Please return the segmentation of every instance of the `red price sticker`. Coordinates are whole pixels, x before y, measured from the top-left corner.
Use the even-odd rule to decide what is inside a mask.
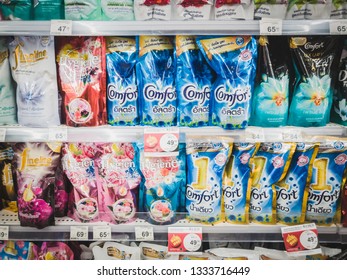
[[[202,250],[202,227],[168,227],[168,252],[172,254],[179,254],[183,255],[187,254],[192,255],[200,255]]]
[[[318,237],[318,233],[315,223],[307,224],[285,227],[281,228],[283,240],[284,240],[286,250],[288,254],[299,256],[308,255],[320,254],[322,252],[319,244]]]
[[[144,130],[144,151],[146,155],[154,157],[160,157],[164,155],[169,156],[178,156],[179,140],[179,132],[178,128],[149,128]]]

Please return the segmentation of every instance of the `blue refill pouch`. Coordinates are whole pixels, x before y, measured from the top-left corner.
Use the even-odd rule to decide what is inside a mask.
[[[259,148],[259,144],[253,143],[234,143],[230,159],[226,167],[223,178],[223,202],[225,218],[226,221],[232,223],[248,223],[249,220],[250,183],[251,185],[250,177],[251,169],[250,164],[250,160]]]
[[[335,223],[340,222],[341,213],[340,208],[340,195],[341,189],[344,185],[346,178],[347,150],[347,139],[337,139],[327,138],[320,144],[317,156],[313,163],[312,176],[308,191],[308,196],[306,214],[306,221],[326,226]]]
[[[285,176],[289,168],[292,156],[295,150],[295,143],[281,143],[277,142],[275,143],[261,143],[259,149],[252,160],[251,158],[252,172],[251,176],[252,182],[250,190],[250,220],[254,222],[268,224],[276,224],[276,194],[275,183],[282,180]]]
[[[272,127],[285,126],[287,122],[289,102],[289,81],[288,56],[283,55],[283,51],[289,53],[289,51],[286,37],[274,36],[260,36],[258,48],[258,57],[257,74],[254,95],[252,99],[252,104],[251,125],[263,127]]]
[[[219,138],[213,140],[200,137],[192,137],[187,140],[187,182],[186,199],[187,219],[196,222],[208,224],[214,224],[222,221],[221,204],[222,206],[222,182],[224,170],[232,149],[232,144],[228,143],[227,139]]]
[[[214,79],[214,75],[212,70],[204,58],[195,41],[195,36],[176,35],[176,55],[177,59],[176,80],[176,84],[178,100],[178,120],[180,126],[195,127],[209,126],[209,112],[210,94],[212,83]]]
[[[138,36],[137,42],[139,53],[138,61],[136,67],[136,71],[139,93],[140,121],[142,125],[151,126],[177,126],[177,97],[175,87],[175,69],[174,46],[171,37],[161,36]]]
[[[318,145],[311,143],[298,143],[289,168],[285,178],[279,182],[275,184],[276,192],[276,201],[277,221],[286,225],[304,223],[305,219],[306,206],[307,202],[307,188],[310,182],[312,174],[312,165],[318,151]]]
[[[197,44],[208,62],[217,75],[217,78],[212,87],[210,109],[211,121],[211,125],[218,126],[228,129],[242,129],[248,126],[251,110],[251,99],[256,71],[257,51],[257,47],[256,40],[250,36],[230,36],[226,37],[220,36],[197,37]]]
[[[108,123],[115,126],[130,126],[139,124],[138,105],[138,92],[136,82],[135,67],[137,58],[136,43],[135,38],[127,37],[107,37],[106,59],[107,71],[107,101]]]

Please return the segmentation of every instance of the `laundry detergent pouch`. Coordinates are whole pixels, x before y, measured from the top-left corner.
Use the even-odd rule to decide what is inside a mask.
[[[21,241],[0,241],[0,260],[36,260],[37,258],[36,252],[38,251],[37,245],[31,242]]]
[[[261,143],[259,149],[251,160],[252,171],[251,176],[252,183],[250,191],[250,219],[254,222],[268,224],[276,224],[276,194],[275,183],[281,181],[285,176],[289,168],[292,156],[295,150],[295,144],[291,143],[282,143],[276,142],[274,143]]]
[[[66,125],[78,127],[81,126],[96,126],[106,124],[106,84],[105,61],[105,42],[103,37],[59,37],[57,40],[57,58],[60,90],[62,94],[64,108],[63,113]]]
[[[209,0],[174,0],[174,19],[179,20],[194,20],[198,21],[209,20],[211,19],[211,13],[214,2],[215,1]]]
[[[289,54],[289,50],[287,46],[287,38],[278,36],[260,36],[259,41],[258,53],[259,57],[258,61],[256,82],[254,94],[252,101],[252,105],[251,124],[255,126],[268,127],[272,127],[285,126],[287,123],[288,112],[289,84],[289,73],[287,55],[283,55],[283,53]]]
[[[16,102],[15,98],[16,94],[14,84],[11,76],[11,72],[9,62],[9,55],[7,37],[0,37],[0,78],[1,76],[0,85],[0,125],[5,124],[13,124],[17,123]]]
[[[14,154],[12,147],[6,143],[0,143],[0,201],[2,197],[3,206],[6,210],[14,212],[18,212],[17,205],[17,194],[14,183],[12,174],[13,170],[12,162]]]
[[[215,3],[214,12],[215,20],[231,20],[235,19],[244,20],[253,20],[254,16],[254,10],[255,8],[254,1],[246,0],[216,0]]]
[[[177,61],[176,84],[178,99],[178,118],[180,126],[197,127],[205,126],[209,125],[209,110],[210,94],[212,83],[214,76],[213,72],[195,43],[195,36],[176,35],[176,51]]]
[[[329,122],[330,116],[330,111],[332,103],[332,90],[331,85],[333,85],[336,76],[334,72],[338,65],[337,65],[340,54],[340,46],[338,37],[328,36],[310,36],[306,37],[294,37],[290,38],[290,47],[296,75],[294,86],[293,96],[290,107],[289,114],[289,125],[308,127],[315,126],[324,126]]]
[[[101,0],[101,12],[102,20],[105,21],[128,21],[135,20],[134,9],[134,0]]]
[[[340,60],[338,77],[335,88],[334,92],[333,101],[333,108],[331,111],[331,118],[332,122],[333,122],[347,126],[347,103],[346,105],[347,99],[347,40],[344,40],[344,44]]]
[[[227,37],[215,36],[197,37],[197,43],[200,49],[203,53],[207,61],[217,74],[217,79],[212,87],[211,96],[211,105],[210,109],[211,115],[211,125],[220,126],[227,129],[241,129],[248,126],[251,109],[251,98],[256,71],[257,48],[255,39],[250,36],[231,36]]]
[[[134,220],[137,211],[138,199],[138,191],[141,180],[141,176],[137,165],[138,159],[138,153],[135,146],[131,143],[125,143],[110,143],[96,144],[101,153],[96,162],[100,184],[98,188],[99,192],[99,198],[100,206],[103,207],[103,211],[108,217],[112,223],[119,223],[130,222]]]
[[[46,143],[15,143],[13,146],[14,153],[13,168],[16,180],[18,200],[18,214],[21,226],[28,226],[42,228],[47,226],[54,225],[54,192],[55,172],[58,166],[60,158],[61,144],[52,142]]]
[[[222,190],[222,178],[224,170],[230,156],[232,149],[232,145],[228,139],[221,138],[209,139],[202,137],[192,137],[187,139],[187,179],[186,202],[186,208],[188,212],[187,218],[192,221],[210,224],[214,224],[222,221],[221,212]]]
[[[38,260],[74,260],[74,254],[70,247],[65,243],[61,242],[43,242],[39,251],[37,255],[38,255]]]
[[[150,222],[154,224],[170,224],[176,221],[176,213],[180,211],[184,206],[184,202],[186,182],[186,172],[185,145],[181,144],[179,146],[179,152],[178,156],[174,156],[164,155],[160,157],[154,157],[144,152],[143,143],[139,143],[140,153],[140,166],[144,179],[143,185],[141,187],[140,200],[143,200],[143,211],[148,213],[150,218]]]
[[[62,0],[34,0],[34,19],[37,20],[46,20],[59,19],[63,19],[65,18],[64,13],[64,1]]]
[[[156,20],[167,21],[171,20],[171,5],[170,0],[134,0],[134,7],[135,17],[137,21],[143,21]]]
[[[249,164],[251,159],[259,147],[259,144],[251,143],[234,143],[230,159],[227,164],[223,178],[223,202],[225,218],[227,222],[234,223],[248,223],[249,219],[249,215],[250,187],[251,183],[250,178],[251,169]]]
[[[289,0],[288,7],[286,15],[286,19],[293,20],[308,19],[306,20],[323,19],[329,19],[332,6],[331,8],[332,0]]]
[[[254,19],[258,20],[264,18],[285,19],[287,9],[288,5],[288,1],[284,0],[254,0],[255,4]]]
[[[315,223],[318,225],[329,225],[340,221],[340,192],[345,181],[347,160],[347,139],[331,139],[327,138],[325,143],[321,143],[315,161],[313,162],[312,177],[309,188],[306,215],[306,221]]]
[[[294,154],[293,155],[289,169],[284,179],[279,182],[275,183],[276,193],[276,201],[277,221],[284,224],[295,224],[304,223],[305,217],[307,198],[307,188],[310,182],[312,173],[312,165],[318,150],[318,146],[311,143],[298,143]]]
[[[35,127],[43,127],[59,125],[60,123],[58,109],[58,92],[55,59],[54,40],[54,36],[18,36],[9,44],[10,56],[10,62],[13,78],[17,84],[16,98],[18,113],[18,121],[20,125]]]
[[[159,36],[138,36],[138,43],[139,57],[136,67],[136,71],[138,86],[141,115],[141,124],[155,126],[174,126],[178,123],[176,114],[177,108],[177,97],[175,89],[175,70],[174,47],[171,37]]]
[[[68,208],[68,200],[70,189],[66,175],[64,174],[62,165],[60,160],[57,168],[55,176],[54,198],[55,206],[55,217],[63,217],[67,216]]]
[[[101,20],[101,11],[100,0],[86,0],[78,2],[79,1],[73,0],[64,0],[65,4],[65,19],[70,20],[95,20],[93,21]]]
[[[330,14],[330,18],[333,19],[345,19],[347,16],[347,2],[344,0],[333,0],[332,2],[332,6]]]
[[[107,37],[107,52],[106,56],[107,74],[107,101],[108,123],[112,125],[139,125],[138,106],[138,92],[136,82],[135,67],[137,56],[136,43],[135,38],[125,37]]]
[[[1,1],[0,6],[0,10],[2,17],[1,21],[2,20],[32,20],[33,18],[33,5],[32,0],[9,0],[5,1]]]

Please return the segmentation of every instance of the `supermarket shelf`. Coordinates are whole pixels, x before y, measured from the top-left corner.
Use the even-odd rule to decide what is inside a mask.
[[[148,35],[163,34],[168,35],[183,34],[206,35],[230,34],[231,35],[259,35],[259,21],[251,20],[244,21],[240,20],[238,21],[190,21],[188,25],[186,21],[112,21],[74,21],[72,25],[72,35],[102,35],[106,36],[117,35]],[[319,35],[330,34],[329,28],[331,20],[283,20],[282,35]],[[0,35],[50,35],[50,21],[0,21]]]

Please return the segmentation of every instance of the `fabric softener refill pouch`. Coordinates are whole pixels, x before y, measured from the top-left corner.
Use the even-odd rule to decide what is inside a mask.
[[[175,126],[177,123],[177,97],[175,87],[175,64],[173,38],[162,36],[139,36],[137,39],[139,53],[139,57],[136,67],[136,71],[138,86],[141,115],[141,124],[155,126]]]
[[[202,137],[192,137],[187,139],[187,179],[186,202],[186,208],[188,212],[187,218],[192,221],[209,224],[214,224],[222,221],[221,204],[222,206],[222,180],[224,170],[230,156],[232,149],[232,144],[229,139],[215,137],[214,140]]]
[[[204,58],[195,41],[195,36],[176,35],[176,53],[177,61],[176,84],[178,99],[178,120],[180,126],[197,127],[205,126],[209,125],[209,112],[210,94],[212,83],[214,79],[214,74]]]
[[[35,127],[45,127],[59,125],[60,123],[58,109],[58,94],[57,79],[55,61],[54,40],[54,36],[18,36],[9,44],[10,56],[10,62],[12,75],[17,84],[16,98],[18,113],[18,121],[20,125]]]
[[[336,36],[314,36],[306,37],[290,37],[290,48],[295,70],[295,79],[293,95],[290,107],[288,125],[307,127],[314,126],[324,126],[329,122],[330,116],[330,111],[332,103],[332,88],[338,67],[338,61],[340,57],[340,39]]]
[[[65,0],[65,19],[70,20],[92,20],[94,21],[101,20],[101,9],[100,0],[85,0],[81,1],[71,0]]]
[[[34,0],[34,19],[37,20],[46,20],[59,19],[63,19],[65,18],[64,13],[64,1],[62,0]]]
[[[121,37],[107,37],[107,52],[106,56],[107,74],[107,101],[108,123],[112,125],[123,125],[130,126],[139,124],[138,107],[138,93],[136,81],[135,68],[137,58],[136,43],[135,38]]]
[[[101,6],[102,20],[107,21],[130,21],[135,20],[134,9],[134,0],[101,0]]]
[[[257,50],[256,41],[252,36],[232,36],[228,37],[214,36],[207,37],[197,37],[197,43],[200,49],[203,53],[207,61],[217,74],[217,79],[212,87],[211,96],[211,105],[210,110],[212,119],[211,120],[212,125],[220,126],[227,129],[242,129],[248,126],[251,110],[251,98],[253,91],[253,87],[256,71]]]
[[[315,223],[318,225],[330,225],[333,223],[340,222],[340,193],[346,179],[347,151],[347,139],[334,139],[326,138],[324,142],[320,144],[317,156],[313,164],[311,183],[310,182],[306,213],[306,221]]]
[[[298,143],[290,165],[289,169],[285,178],[279,182],[275,183],[276,193],[276,201],[277,221],[284,224],[295,224],[304,223],[307,202],[308,188],[311,180],[312,170],[312,165],[318,151],[318,145],[311,143]]]
[[[259,59],[258,59],[256,83],[252,104],[251,125],[265,127],[272,127],[285,126],[287,123],[288,112],[289,82],[288,56],[282,54],[285,53],[289,53],[286,37],[276,36],[260,36],[259,40],[258,53]]]
[[[6,143],[0,143],[0,200],[2,203],[4,209],[13,212],[18,212],[17,205],[17,191],[16,191],[13,179],[13,167],[12,163],[14,155],[13,150],[10,144]]]
[[[33,4],[32,0],[12,0],[8,1],[1,1],[0,6],[0,20],[32,20],[33,18]]]
[[[223,178],[223,207],[226,221],[232,223],[248,223],[249,219],[250,183],[251,185],[250,177],[251,169],[249,164],[251,159],[259,148],[259,144],[245,143],[234,143],[230,159],[226,167]]]
[[[251,176],[252,184],[250,192],[250,220],[254,222],[268,224],[276,224],[276,194],[275,183],[281,181],[285,176],[288,170],[296,145],[292,143],[281,143],[277,142],[275,143],[261,143],[260,147],[255,156],[251,160],[252,171]]]

